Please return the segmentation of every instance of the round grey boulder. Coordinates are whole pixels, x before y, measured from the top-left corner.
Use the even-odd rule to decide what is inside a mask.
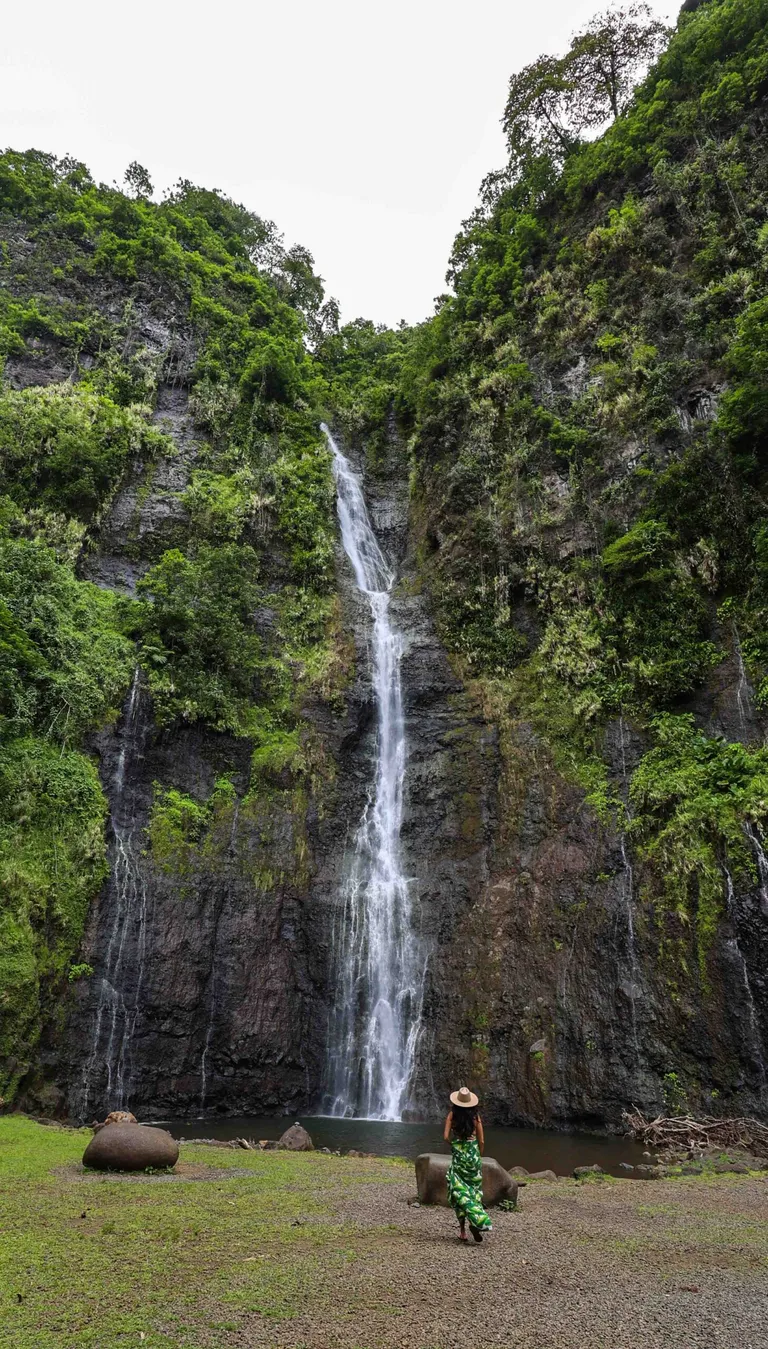
[[[165,1129],[135,1123],[120,1122],[107,1124],[96,1133],[89,1143],[83,1156],[84,1166],[100,1170],[116,1170],[135,1171],[173,1167],[177,1162],[179,1154],[179,1145]]]

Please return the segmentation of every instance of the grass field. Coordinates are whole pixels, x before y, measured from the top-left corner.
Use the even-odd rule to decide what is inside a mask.
[[[130,1345],[158,1349],[454,1349],[458,1344],[484,1349],[763,1349],[768,1343],[768,1182],[764,1175],[687,1177],[679,1180],[536,1183],[524,1190],[519,1213],[494,1213],[494,1232],[482,1247],[460,1247],[452,1214],[407,1206],[414,1189],[413,1167],[400,1161],[184,1146],[176,1174],[117,1176],[84,1173],[79,1162],[90,1133],[41,1126],[22,1117],[0,1117],[0,1346],[4,1349],[116,1349]]]
[[[52,1349],[144,1343],[158,1349],[209,1341],[206,1332],[235,1332],[244,1313],[280,1318],[292,1315],[317,1290],[320,1251],[323,1269],[355,1259],[351,1230],[335,1223],[330,1230],[321,1220],[328,1211],[327,1197],[339,1188],[384,1181],[404,1185],[403,1163],[364,1163],[318,1154],[263,1153],[184,1146],[182,1177],[118,1177],[84,1175],[76,1169],[91,1133],[44,1127],[22,1117],[0,1118],[0,1345],[21,1349]]]

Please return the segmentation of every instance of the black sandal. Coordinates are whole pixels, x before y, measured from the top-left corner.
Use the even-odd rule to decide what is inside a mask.
[[[475,1242],[479,1244],[482,1243],[483,1239],[482,1233],[475,1227],[471,1225],[470,1229]]]

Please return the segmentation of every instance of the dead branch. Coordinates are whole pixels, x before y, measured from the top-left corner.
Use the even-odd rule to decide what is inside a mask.
[[[627,1132],[652,1149],[683,1149],[694,1152],[703,1152],[710,1149],[739,1148],[758,1156],[768,1156],[768,1126],[753,1118],[746,1117],[734,1118],[707,1117],[697,1120],[690,1116],[646,1118],[638,1108],[623,1112],[623,1119]]]

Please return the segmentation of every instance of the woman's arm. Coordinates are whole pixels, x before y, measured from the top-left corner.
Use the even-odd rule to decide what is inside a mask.
[[[452,1111],[449,1111],[445,1121],[443,1138],[445,1142],[448,1142],[450,1138],[451,1125],[452,1119]]]
[[[479,1115],[476,1118],[476,1132],[479,1150],[482,1156],[484,1149],[484,1134],[482,1121]]]

